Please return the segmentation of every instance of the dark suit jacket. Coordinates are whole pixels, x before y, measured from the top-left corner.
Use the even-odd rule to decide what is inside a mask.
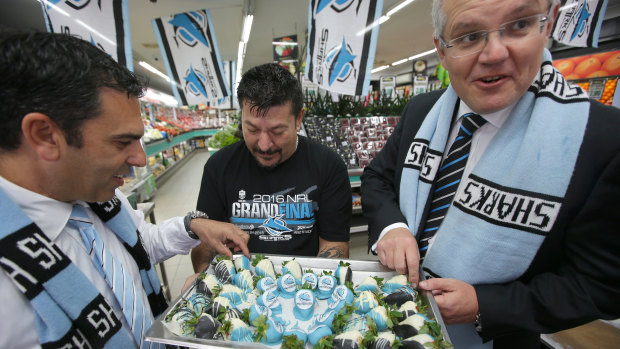
[[[481,336],[484,341],[494,340],[494,348],[539,348],[539,333],[550,333],[580,325],[596,319],[612,319],[620,317],[620,110],[592,101],[587,126],[572,178],[558,217],[528,269],[518,280],[504,284],[474,285],[477,293],[483,330]],[[381,152],[363,172],[361,188],[363,212],[369,221],[369,246],[375,243],[381,231],[389,224],[406,221],[398,206],[401,175],[408,148],[424,117],[444,91],[437,91],[415,97],[407,104],[399,124]]]

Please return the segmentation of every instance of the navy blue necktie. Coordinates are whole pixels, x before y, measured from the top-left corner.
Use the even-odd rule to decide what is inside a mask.
[[[438,230],[447,212],[451,205],[462,177],[463,172],[469,156],[473,132],[486,123],[485,119],[479,115],[471,113],[463,115],[463,120],[457,136],[454,141],[440,167],[437,174],[432,194],[432,199],[428,216],[422,233],[418,243],[421,261],[423,260],[429,246],[429,240],[433,238]]]

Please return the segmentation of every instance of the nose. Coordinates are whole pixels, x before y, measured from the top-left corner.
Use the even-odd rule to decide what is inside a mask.
[[[130,154],[127,159],[127,163],[132,166],[142,167],[146,165],[146,155],[143,147],[140,141],[135,141],[130,148]]]
[[[258,136],[258,141],[257,145],[259,150],[264,151],[265,151],[269,150],[272,144],[271,138],[267,132],[260,132]]]
[[[485,46],[484,46],[482,51],[480,52],[479,59],[482,63],[496,63],[502,61],[508,57],[508,49],[506,45],[503,40],[503,32],[500,30],[494,30],[496,31],[489,32],[486,38]]]

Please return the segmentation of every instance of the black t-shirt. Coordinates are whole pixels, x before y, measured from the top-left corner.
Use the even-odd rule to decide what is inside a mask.
[[[273,169],[266,169],[259,166],[243,141],[238,142],[220,150],[210,157],[205,166],[197,205],[197,209],[206,212],[211,219],[230,222],[250,234],[249,249],[251,253],[265,253],[316,256],[318,252],[318,236],[328,241],[349,241],[350,222],[352,207],[351,188],[345,163],[333,150],[319,143],[300,135],[297,150],[290,158]]]

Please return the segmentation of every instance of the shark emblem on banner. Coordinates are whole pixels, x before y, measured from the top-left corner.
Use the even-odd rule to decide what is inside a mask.
[[[193,67],[190,67],[186,74],[188,74],[183,78],[187,82],[186,86],[186,90],[187,90],[197,96],[201,94],[206,98],[208,98],[208,96],[205,88],[205,84],[206,78],[202,72],[193,69]]]
[[[588,19],[591,15],[591,14],[587,9],[587,4],[585,1],[584,3],[579,11],[579,15],[577,20],[577,24],[574,29],[570,39],[571,41],[578,35],[582,35],[586,30]]]
[[[282,218],[284,214],[274,216],[269,216],[263,223],[260,227],[262,227],[271,235],[279,236],[280,235],[287,232],[293,231],[287,227],[286,222]]]
[[[333,10],[337,12],[341,12],[344,11],[350,7],[355,1],[356,0],[320,0],[318,5],[317,8],[316,13],[318,13],[330,5]],[[358,7],[359,9],[359,4]]]
[[[208,48],[210,48],[209,42],[205,36],[202,28],[204,28],[205,18],[202,14],[196,11],[192,11],[187,13],[182,13],[174,15],[173,19],[168,22],[173,26],[176,37],[188,46],[193,47],[199,42]]]
[[[354,70],[352,62],[357,56],[352,54],[352,50],[346,43],[345,39],[343,38],[341,46],[332,50],[327,56],[326,63],[329,67],[329,85],[332,85],[335,80],[344,81],[349,77]]]

